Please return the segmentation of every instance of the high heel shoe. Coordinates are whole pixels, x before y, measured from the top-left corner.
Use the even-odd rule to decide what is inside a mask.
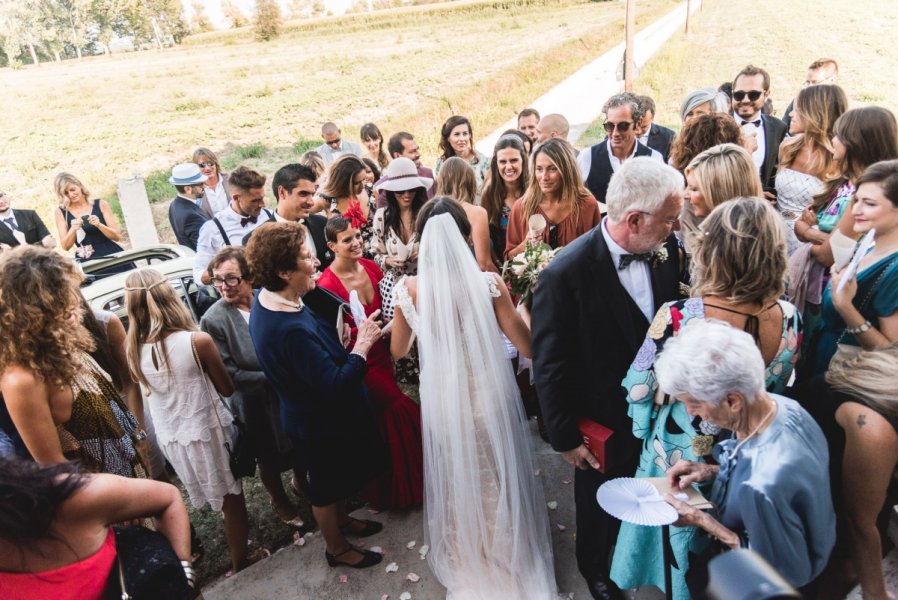
[[[383,558],[382,554],[366,550],[360,549],[351,545],[345,550],[335,555],[332,555],[326,551],[325,556],[329,566],[334,567],[341,566],[359,569],[365,568],[379,564]],[[362,560],[354,564],[338,561],[336,559],[352,551],[360,552],[363,556]]]

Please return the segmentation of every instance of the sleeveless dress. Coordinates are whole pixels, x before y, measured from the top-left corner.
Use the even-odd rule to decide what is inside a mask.
[[[518,448],[503,448],[505,454],[520,458],[519,464],[496,463],[495,443],[515,444],[515,439],[527,439],[501,429],[527,426],[524,421],[511,420],[503,425],[495,415],[505,410],[495,405],[503,399],[495,397],[497,386],[467,360],[467,348],[448,350],[454,356],[441,358],[462,360],[468,374],[468,383],[460,387],[470,393],[453,399],[459,404],[447,407],[446,419],[464,421],[470,415],[473,431],[462,429],[462,439],[448,438],[442,423],[428,422],[431,404],[448,399],[427,397],[427,385],[422,385],[422,422],[425,438],[425,463],[433,468],[425,472],[426,488],[436,497],[426,497],[425,526],[431,548],[427,559],[438,580],[447,588],[447,598],[471,600],[502,597],[513,600],[557,598],[552,567],[552,548],[540,484],[533,474],[529,446],[525,443]],[[420,318],[403,279],[395,287],[395,303],[414,333],[419,334]],[[479,489],[477,497],[465,498],[463,508],[448,494],[433,493],[452,487],[455,476],[473,478],[477,483],[457,482],[465,489]],[[538,498],[539,506],[531,507],[525,501],[520,510],[530,510],[530,520],[522,521],[521,514],[513,514],[510,496]],[[483,272],[484,292],[494,299],[500,296],[494,275]],[[536,547],[515,548],[515,534]],[[428,381],[428,365],[422,361],[422,382]]]
[[[423,500],[423,468],[420,408],[397,386],[393,371],[393,366],[386,338],[372,345],[367,357],[368,369],[364,379],[380,433],[390,448],[392,470],[367,485],[361,492],[361,497],[377,509],[398,509],[420,505]],[[377,285],[384,275],[372,260],[361,259],[360,263],[366,271],[375,292],[372,303],[363,305],[367,316],[380,309],[382,304]],[[349,302],[349,293],[340,280],[329,267],[322,274],[316,284],[332,292]],[[355,342],[357,326],[348,314],[344,321],[352,327],[352,346]]]
[[[146,470],[142,464],[133,443],[132,436],[138,425],[136,419],[124,403],[113,385],[112,379],[88,353],[80,352],[75,357],[81,367],[71,386],[73,397],[72,413],[68,422],[56,426],[64,456],[69,460],[79,462],[85,471],[108,473],[128,477],[147,477]]]
[[[633,420],[633,435],[644,440],[636,477],[663,477],[671,466],[681,460],[705,462],[695,451],[691,442],[697,433],[683,403],[676,402],[659,406],[653,402],[658,385],[653,368],[656,357],[668,339],[676,335],[691,319],[705,319],[705,305],[701,297],[667,303],[658,311],[647,333],[645,340],[621,385],[626,389],[630,416]],[[619,533],[612,564],[611,577],[623,589],[631,589],[645,585],[653,585],[664,590],[664,566],[660,528],[644,527],[623,522]],[[778,304],[783,316],[781,343],[778,351],[765,370],[767,391],[780,394],[786,388],[798,356],[801,327],[800,313],[788,302],[780,300]],[[704,540],[695,527],[670,527],[670,541],[674,554],[673,599],[689,599],[689,593],[684,579],[690,553],[699,553]]]
[[[169,335],[165,340],[166,357],[162,356],[162,346],[158,342],[142,344],[140,350],[140,367],[150,385],[147,395],[147,407],[152,416],[159,445],[187,491],[193,506],[199,508],[208,503],[216,512],[221,510],[224,496],[228,494],[241,494],[241,483],[233,477],[224,443],[231,437],[232,416],[220,399],[212,383],[196,362],[191,344],[192,331],[179,331]]]
[[[788,252],[790,256],[801,244],[794,233],[794,223],[800,217],[803,210],[812,203],[815,196],[823,191],[823,182],[817,177],[788,168],[782,168],[777,171],[775,182],[777,197],[777,207],[788,228],[787,237]]]
[[[108,238],[95,226],[88,223],[83,223],[82,230],[85,234],[85,238],[75,243],[81,248],[85,248],[90,247],[92,251],[88,257],[84,258],[76,255],[76,260],[80,262],[94,258],[99,258],[124,250],[121,246]],[[96,198],[93,202],[90,214],[98,217],[101,223],[105,225],[107,224],[100,208],[100,200]],[[74,215],[64,208],[59,208],[65,218],[67,225],[70,229],[72,221],[81,218]]]

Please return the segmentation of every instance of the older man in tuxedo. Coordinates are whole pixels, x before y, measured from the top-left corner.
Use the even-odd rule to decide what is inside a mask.
[[[26,209],[15,209],[11,208],[12,199],[8,193],[0,190],[0,250],[25,244],[42,245],[51,249],[56,245],[56,241],[49,232],[46,226],[35,211]]]
[[[608,213],[600,225],[571,243],[542,273],[535,291],[532,314],[535,382],[551,445],[576,467],[575,494],[577,517],[576,551],[579,570],[586,580],[594,598],[620,598],[621,592],[608,577],[610,552],[616,538],[620,523],[599,508],[595,495],[600,484],[611,478],[634,475],[641,443],[631,435],[631,423],[621,381],[637,352],[658,306],[678,297],[680,264],[677,242],[672,233],[678,226],[684,186],[680,173],[650,157],[635,157],[623,163],[610,180],[606,198]],[[601,466],[585,445],[577,423],[585,417],[614,431],[605,464]]]

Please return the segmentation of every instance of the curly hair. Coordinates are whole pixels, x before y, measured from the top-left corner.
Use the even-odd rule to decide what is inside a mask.
[[[779,162],[781,168],[789,167],[793,163],[804,148],[810,148],[811,156],[808,166],[819,179],[826,181],[833,178],[833,147],[831,141],[834,135],[834,126],[839,117],[848,110],[848,99],[842,88],[836,85],[812,85],[801,90],[793,102],[793,114],[798,114],[805,129],[793,137],[785,140],[781,146],[782,157]]]
[[[734,304],[749,303],[767,304],[784,293],[787,265],[787,256],[785,230],[779,213],[766,201],[757,197],[740,197],[717,206],[700,225],[701,232],[692,257],[692,296],[718,296]]]
[[[129,322],[127,337],[127,353],[130,372],[134,380],[144,385],[148,389],[152,388],[140,366],[140,346],[145,343],[160,343],[162,357],[168,357],[165,340],[169,334],[180,331],[194,331],[198,329],[190,313],[164,275],[152,268],[143,268],[129,274],[125,281],[125,301]]]
[[[0,373],[13,365],[24,366],[45,382],[56,385],[65,385],[73,380],[79,368],[74,358],[80,352],[92,352],[95,348],[94,340],[82,323],[82,298],[78,288],[83,278],[74,263],[69,259],[51,250],[36,246],[26,245],[5,251],[0,258],[0,330],[4,331],[0,339]]]
[[[278,223],[266,222],[254,231],[246,248],[246,257],[255,286],[265,288],[271,291],[280,291],[286,287],[286,283],[278,273],[296,271],[297,261],[305,240],[305,230],[303,225],[295,222],[282,222]]]
[[[693,159],[702,152],[714,146],[725,143],[741,144],[741,130],[731,115],[724,113],[713,113],[696,117],[688,121],[676,137],[672,145],[670,155],[670,165],[682,172]]]

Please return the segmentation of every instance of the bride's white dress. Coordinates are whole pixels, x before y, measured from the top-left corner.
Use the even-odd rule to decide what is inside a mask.
[[[557,597],[547,510],[535,470],[524,412],[493,307],[493,298],[500,296],[494,275],[481,272],[450,215],[437,215],[427,221],[419,255],[416,310],[403,279],[396,284],[396,304],[417,336],[421,365],[421,400],[425,479],[425,526],[430,546],[427,561],[451,599],[544,599]]]

